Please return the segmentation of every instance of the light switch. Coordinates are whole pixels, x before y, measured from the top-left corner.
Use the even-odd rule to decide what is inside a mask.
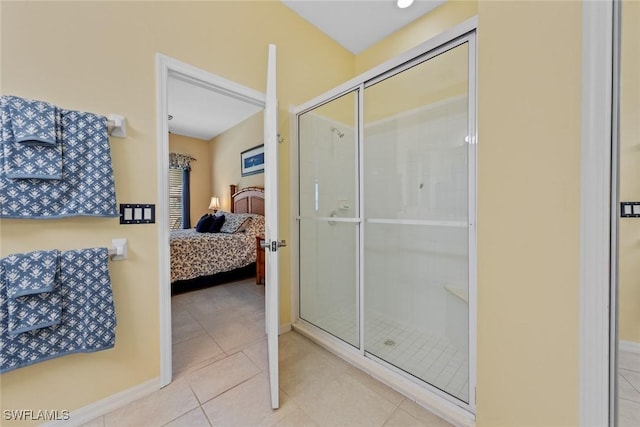
[[[155,204],[120,204],[120,224],[144,224],[155,223]]]
[[[640,218],[640,202],[621,202],[620,207],[620,216],[624,218]]]

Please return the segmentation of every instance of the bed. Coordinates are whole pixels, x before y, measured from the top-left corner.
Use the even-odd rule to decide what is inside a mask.
[[[245,188],[238,191],[236,185],[231,185],[230,190],[232,199],[231,212],[219,212],[226,215],[227,232],[213,233],[199,233],[194,229],[172,230],[170,234],[171,278],[173,294],[204,287],[255,274],[256,252],[256,236],[264,235],[264,190],[256,187]]]

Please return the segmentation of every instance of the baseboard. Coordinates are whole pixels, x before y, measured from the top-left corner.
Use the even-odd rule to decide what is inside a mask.
[[[631,341],[620,340],[619,343],[619,350],[637,354],[640,354],[640,343]]]
[[[285,324],[280,324],[279,327],[279,335],[281,335],[288,332],[292,330],[292,326],[291,323],[287,323]]]
[[[44,427],[56,427],[60,426],[69,427],[79,426],[92,420],[108,413],[136,400],[146,396],[160,389],[159,377],[151,380],[110,396],[106,398],[90,404],[71,412],[68,420],[52,421],[41,425]]]

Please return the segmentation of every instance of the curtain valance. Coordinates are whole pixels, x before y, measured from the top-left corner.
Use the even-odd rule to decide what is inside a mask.
[[[188,155],[177,153],[169,153],[169,168],[176,168],[180,169],[191,170],[191,162],[196,160],[196,159]]]

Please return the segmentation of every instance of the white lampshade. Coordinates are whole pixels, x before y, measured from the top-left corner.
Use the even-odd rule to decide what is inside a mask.
[[[219,199],[218,197],[212,197],[208,209],[215,210],[219,209],[220,206]]]

